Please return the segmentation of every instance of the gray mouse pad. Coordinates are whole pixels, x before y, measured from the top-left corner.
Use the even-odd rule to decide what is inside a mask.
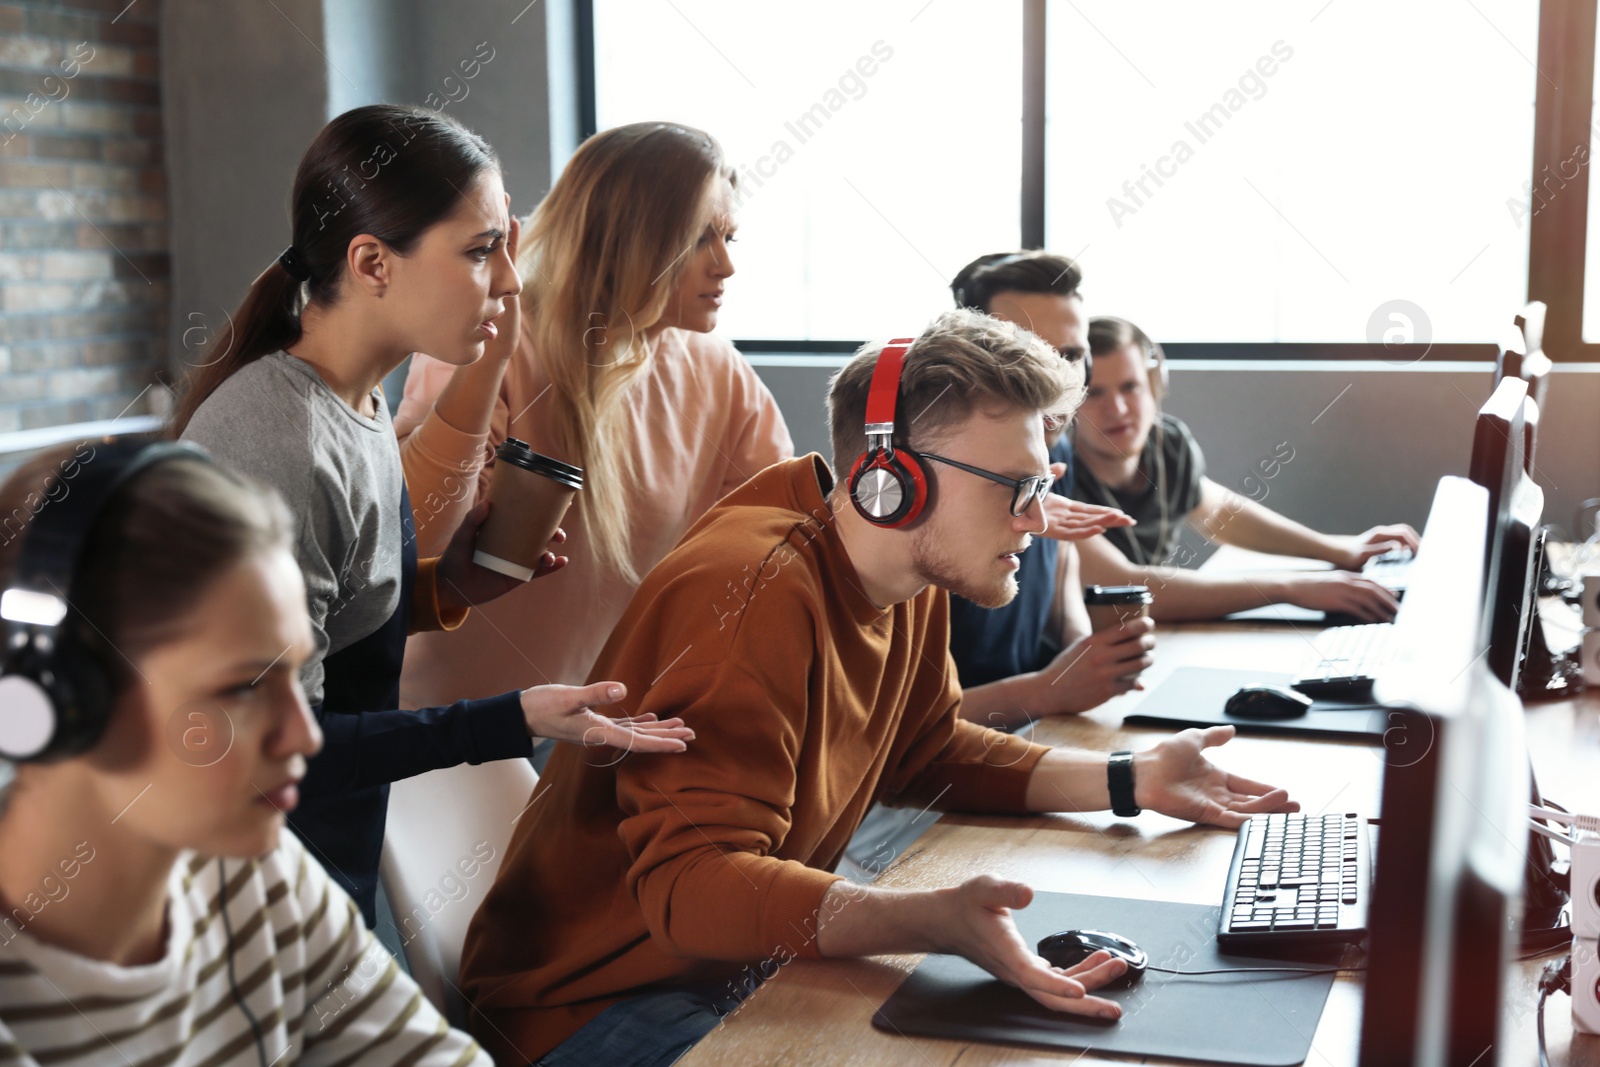
[[[1363,736],[1378,740],[1392,724],[1387,709],[1370,701],[1356,702],[1316,701],[1305,714],[1291,719],[1261,720],[1232,717],[1224,711],[1226,700],[1241,688],[1254,685],[1288,686],[1295,676],[1283,672],[1192,667],[1180,667],[1143,698],[1133,712],[1123,718],[1126,724],[1185,728],[1230,724],[1245,733],[1309,735]]]
[[[1148,972],[1133,988],[1096,992],[1123,1006],[1123,1018],[1112,1024],[1051,1011],[960,957],[930,954],[873,1017],[873,1027],[887,1032],[920,1036],[1273,1067],[1304,1063],[1334,975],[1273,972],[1186,977]],[[1185,971],[1225,968],[1265,968],[1284,961],[1221,954],[1214,941],[1219,909],[1209,906],[1040,892],[1028,908],[1013,913],[1020,932],[1030,947],[1052,933],[1075,928],[1113,932],[1133,940],[1150,955],[1150,965]],[[1328,966],[1325,957],[1311,966]]]

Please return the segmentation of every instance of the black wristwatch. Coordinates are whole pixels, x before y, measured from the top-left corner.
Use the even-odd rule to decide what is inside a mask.
[[[1108,786],[1113,814],[1119,817],[1132,817],[1141,814],[1142,809],[1135,802],[1133,766],[1133,753],[1129,751],[1121,751],[1110,754],[1107,768]]]

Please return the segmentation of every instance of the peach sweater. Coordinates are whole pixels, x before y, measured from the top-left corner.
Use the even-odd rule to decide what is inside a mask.
[[[722,338],[668,328],[656,338],[649,368],[625,398],[636,463],[628,532],[636,571],[645,575],[718,499],[770,464],[792,457],[793,443],[773,397],[741,355]],[[582,493],[565,520],[567,567],[472,611],[462,627],[447,633],[418,634],[408,642],[401,688],[402,707],[426,707],[549,682],[582,683],[636,588],[613,570],[600,568],[586,550]],[[487,488],[493,450],[509,435],[564,460],[546,429],[550,406],[558,401],[525,333],[506,372],[487,435],[466,434],[446,423],[432,408],[455,368],[423,355],[415,355],[395,422],[414,512],[420,555],[440,554],[462,518]]]

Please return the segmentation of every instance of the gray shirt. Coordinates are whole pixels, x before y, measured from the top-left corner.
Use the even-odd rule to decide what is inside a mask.
[[[402,531],[400,511],[403,477],[398,445],[383,398],[375,389],[377,418],[362,417],[330,389],[312,365],[279,351],[243,366],[202,403],[181,436],[208,448],[223,464],[278,489],[296,518],[294,552],[306,585],[316,651],[300,673],[309,703],[322,701],[325,658],[378,630],[399,606],[402,577]]]
[[[1117,507],[1136,519],[1137,526],[1112,528],[1104,536],[1137,565],[1171,564],[1187,514],[1199,505],[1205,466],[1204,455],[1188,426],[1173,415],[1162,413],[1148,434],[1135,478],[1128,487],[1113,489],[1102,484],[1080,455],[1074,463],[1072,497],[1084,502]]]

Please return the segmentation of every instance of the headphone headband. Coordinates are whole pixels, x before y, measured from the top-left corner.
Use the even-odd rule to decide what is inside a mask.
[[[76,577],[86,545],[111,498],[138,473],[167,459],[186,458],[209,462],[208,452],[190,442],[155,441],[148,437],[100,438],[85,457],[79,453],[43,486],[44,501],[24,533],[15,573],[0,597],[0,623],[7,635],[0,672],[0,755],[14,760],[35,759],[83,751],[97,740],[110,717],[116,674],[82,637],[85,620],[71,608]]]
[[[891,450],[900,381],[905,352],[916,338],[894,338],[886,344],[877,358],[866,408],[866,432],[870,446],[874,437],[883,437],[883,445]]]
[[[6,594],[19,590],[62,597],[69,595],[74,573],[96,520],[114,493],[141,471],[161,461],[179,456],[207,460],[209,455],[197,445],[184,441],[153,441],[145,437],[104,438],[92,446],[89,456],[76,459],[77,472],[69,475],[64,470],[53,475],[42,492],[46,501],[25,533],[16,569]],[[33,622],[14,618],[8,613],[2,616],[9,621]]]

